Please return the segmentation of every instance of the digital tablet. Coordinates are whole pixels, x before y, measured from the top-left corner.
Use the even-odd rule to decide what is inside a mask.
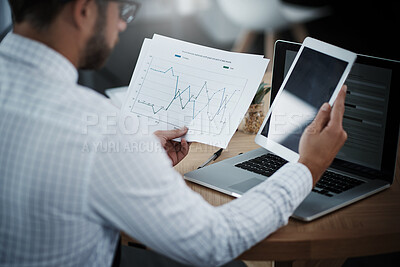
[[[298,149],[300,138],[304,130],[312,121],[323,103],[327,102],[332,106],[341,88],[349,73],[357,55],[352,52],[312,38],[307,37],[304,41],[291,66],[259,131],[255,139],[256,143],[282,157],[289,161],[295,162],[299,159]]]

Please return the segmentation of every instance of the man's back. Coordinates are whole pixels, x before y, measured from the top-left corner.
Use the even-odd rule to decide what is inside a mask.
[[[87,192],[89,168],[93,157],[84,147],[85,142],[93,142],[97,137],[85,132],[84,119],[81,114],[114,111],[100,95],[76,85],[77,72],[73,65],[60,55],[40,44],[15,35],[8,35],[0,46],[0,126],[1,130],[0,153],[0,263],[13,261],[19,265],[33,266],[37,264],[49,266],[83,266],[81,259],[99,266],[104,265],[109,266],[112,253],[109,249],[115,246],[117,235],[116,229],[106,229],[88,218]]]

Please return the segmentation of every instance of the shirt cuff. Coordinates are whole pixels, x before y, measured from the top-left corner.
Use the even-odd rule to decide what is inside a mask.
[[[287,190],[289,197],[290,195],[291,208],[295,208],[308,196],[312,189],[313,180],[311,173],[307,167],[301,163],[297,162],[295,163],[287,163],[274,174],[270,179],[271,179],[280,184]]]

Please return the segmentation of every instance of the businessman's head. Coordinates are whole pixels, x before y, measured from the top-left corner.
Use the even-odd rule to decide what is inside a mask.
[[[77,68],[86,69],[94,69],[102,67],[118,40],[118,33],[124,31],[127,25],[133,18],[139,5],[134,2],[129,0],[9,0],[13,15],[14,27],[14,32],[35,40],[40,41],[58,51],[70,60]]]

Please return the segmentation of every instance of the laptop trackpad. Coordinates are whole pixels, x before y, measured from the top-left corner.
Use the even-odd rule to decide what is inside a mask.
[[[242,182],[235,184],[231,186],[228,187],[235,190],[236,190],[243,193],[262,182],[264,181],[256,178],[251,178]]]

